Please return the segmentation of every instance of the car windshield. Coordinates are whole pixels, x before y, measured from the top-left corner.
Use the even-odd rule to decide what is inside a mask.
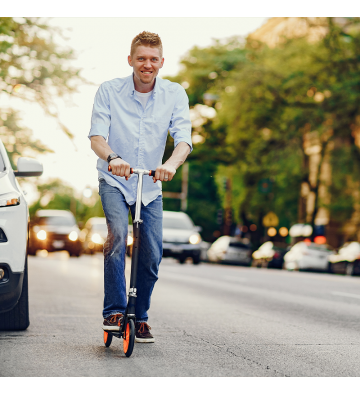
[[[39,220],[39,225],[43,225],[60,226],[71,226],[75,225],[75,220],[73,217],[67,216],[48,216],[46,217],[40,217]]]
[[[1,151],[0,153],[0,172],[4,172],[5,170],[5,164],[3,158],[1,154]]]
[[[192,222],[189,217],[184,216],[184,217],[173,218],[169,217],[164,217],[163,220],[163,228],[182,229],[189,230],[193,229],[194,226]]]
[[[250,248],[249,244],[246,244],[239,241],[232,241],[229,243],[229,247],[232,247],[244,249],[248,249]]]
[[[92,226],[93,231],[107,232],[107,224],[105,223],[97,223]]]

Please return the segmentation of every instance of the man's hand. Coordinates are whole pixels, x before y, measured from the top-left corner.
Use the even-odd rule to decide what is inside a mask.
[[[174,166],[166,163],[156,168],[155,177],[153,177],[154,184],[157,180],[164,181],[171,181],[173,178],[176,172],[176,170]]]
[[[125,176],[126,181],[127,180],[131,177],[130,172],[130,164],[123,160],[119,158],[118,158],[111,160],[109,164],[111,167],[111,171],[113,175],[115,175],[123,177]]]

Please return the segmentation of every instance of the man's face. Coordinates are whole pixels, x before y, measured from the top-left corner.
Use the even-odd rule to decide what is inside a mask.
[[[137,46],[133,55],[134,56],[128,56],[129,65],[133,67],[135,83],[140,84],[152,84],[158,74],[160,68],[162,68],[164,62],[164,58],[161,58],[159,48],[146,46]]]

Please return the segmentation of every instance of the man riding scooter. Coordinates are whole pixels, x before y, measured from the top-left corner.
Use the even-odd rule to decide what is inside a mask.
[[[102,83],[95,96],[90,131],[91,147],[99,158],[97,162],[99,185],[99,192],[108,227],[108,235],[104,247],[104,287],[103,330],[116,331],[121,325],[127,305],[125,275],[125,256],[128,227],[128,215],[129,209],[134,219],[136,196],[136,177],[130,176],[130,167],[146,169],[156,169],[155,176],[144,178],[141,211],[144,222],[140,232],[141,239],[137,275],[137,283],[135,341],[149,343],[155,341],[147,322],[151,296],[158,274],[159,266],[162,256],[162,196],[161,181],[172,181],[178,167],[183,164],[192,149],[191,136],[191,125],[189,113],[189,102],[185,90],[180,85],[157,77],[164,63],[161,40],[159,35],[143,31],[132,40],[128,63],[133,69],[133,74],[124,78],[118,78]],[[162,161],[168,130],[174,139],[174,150],[170,158],[162,165]],[[110,164],[112,172],[107,172]]]

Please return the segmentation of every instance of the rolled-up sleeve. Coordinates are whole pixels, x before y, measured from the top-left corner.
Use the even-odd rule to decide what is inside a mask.
[[[92,114],[91,123],[91,128],[88,136],[90,140],[92,136],[100,135],[107,139],[109,133],[110,121],[111,121],[109,96],[106,88],[104,83],[100,85],[100,86],[95,96]]]
[[[176,147],[179,142],[186,142],[190,148],[190,152],[193,150],[191,136],[191,125],[189,107],[189,100],[184,88],[180,87],[175,105],[172,116],[169,131],[171,136],[174,140],[174,147]]]

